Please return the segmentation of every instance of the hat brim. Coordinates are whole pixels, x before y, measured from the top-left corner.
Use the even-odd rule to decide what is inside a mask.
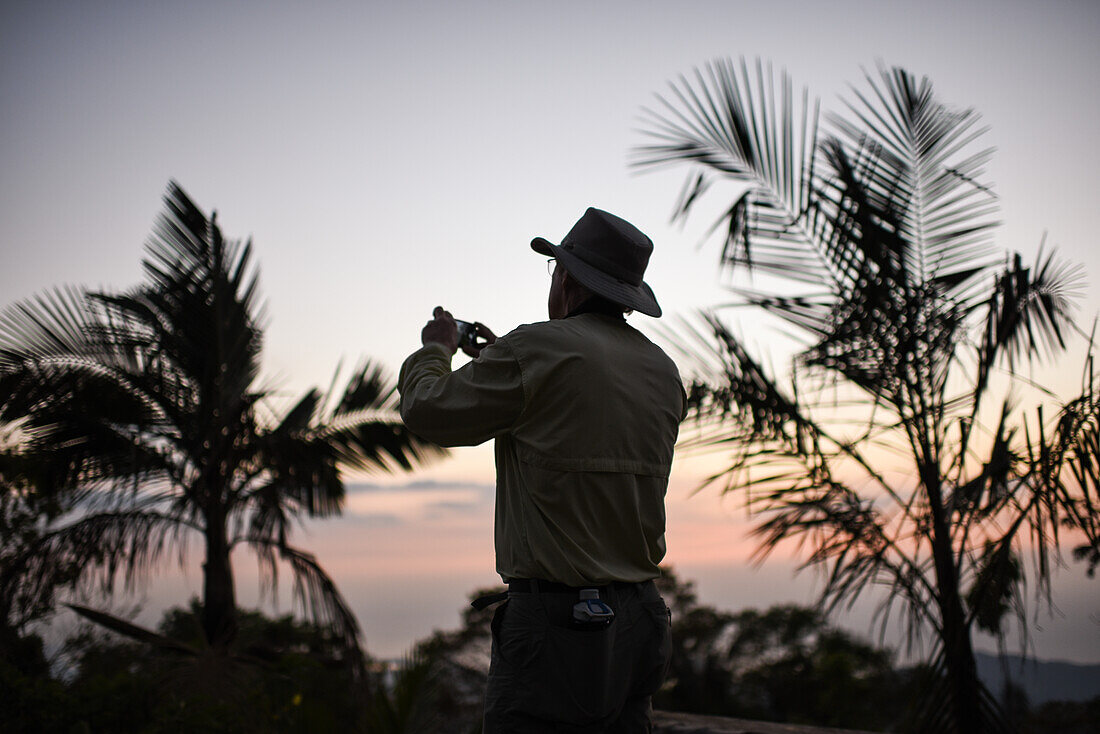
[[[543,238],[537,237],[531,241],[531,248],[539,254],[557,259],[567,272],[581,284],[593,292],[617,304],[652,317],[658,318],[662,315],[662,311],[650,286],[643,281],[637,286],[609,275],[582,260],[570,251]]]

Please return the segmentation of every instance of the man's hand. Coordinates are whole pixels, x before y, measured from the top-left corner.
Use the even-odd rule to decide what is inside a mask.
[[[421,334],[422,344],[426,346],[430,343],[442,344],[452,356],[457,350],[458,335],[455,321],[452,315],[438,305],[433,311],[433,320],[429,321],[424,327]]]
[[[463,345],[463,352],[475,359],[479,356],[481,349],[495,342],[497,338],[489,328],[480,322],[474,322],[477,335],[478,341],[475,345]]]

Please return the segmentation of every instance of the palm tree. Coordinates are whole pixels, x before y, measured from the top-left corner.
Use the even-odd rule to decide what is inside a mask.
[[[983,132],[973,110],[953,111],[935,97],[930,83],[901,69],[880,68],[846,103],[847,115],[828,115],[823,132],[817,103],[795,98],[789,78],[758,62],[754,72],[727,59],[678,79],[645,115],[644,130],[652,141],[635,149],[637,166],[687,165],[690,171],[673,220],[697,210],[716,181],[736,182],[736,194],[710,231],[722,230],[721,270],[772,276],[776,291],[754,289],[742,280],[729,280],[737,305],[761,308],[793,326],[803,343],[782,380],[753,356],[716,309],[704,314],[701,327],[685,321],[680,340],[696,368],[689,396],[698,433],[685,444],[731,450],[730,464],[707,482],[741,495],[758,518],[759,557],[791,539],[807,552],[806,564],[825,572],[821,602],[828,610],[853,601],[876,583],[890,590],[879,611],[883,626],[897,603],[904,609],[910,644],[931,631],[936,685],[928,693],[922,719],[931,731],[994,732],[1004,723],[977,677],[971,638],[976,627],[1003,636],[1005,613],[1015,609],[1023,626],[1025,584],[1030,576],[1046,595],[1065,526],[1085,532],[1081,555],[1096,561],[1098,510],[1096,472],[1097,381],[1089,372],[1082,397],[1068,405],[1054,430],[1011,398],[1023,361],[1061,354],[1073,326],[1069,311],[1080,273],[1041,250],[1036,265],[1026,265],[1018,254],[999,261],[992,245],[997,200],[982,175],[992,152],[977,145]],[[1031,575],[1021,558],[1032,553]]]
[[[9,308],[0,319],[0,418],[19,427],[22,457],[48,457],[48,469],[35,476],[37,492],[74,501],[79,510],[48,529],[21,560],[20,585],[44,583],[75,562],[82,568],[81,582],[99,581],[107,592],[121,575],[129,585],[177,551],[182,564],[188,536],[196,534],[204,540],[202,626],[211,649],[225,651],[237,635],[236,606],[231,550],[244,545],[257,555],[265,581],[275,584],[280,560],[291,568],[296,596],[317,623],[327,625],[358,657],[360,628],[336,587],[312,554],[289,544],[293,523],[303,518],[338,515],[345,492],[340,470],[387,471],[410,468],[441,453],[404,429],[395,410],[395,392],[378,367],[364,362],[339,392],[310,390],[281,414],[272,403],[273,391],[259,382],[262,333],[252,246],[224,240],[214,213],[208,218],[173,181],[165,196],[165,208],[148,243],[144,284],[123,295],[61,289]]]

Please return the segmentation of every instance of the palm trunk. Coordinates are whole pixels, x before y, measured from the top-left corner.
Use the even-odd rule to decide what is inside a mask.
[[[206,536],[206,558],[203,566],[204,578],[204,590],[202,624],[209,646],[224,650],[235,640],[237,632],[237,620],[234,585],[230,560],[230,552],[223,513],[215,511],[207,515]]]
[[[943,641],[949,689],[951,693],[951,706],[957,731],[961,733],[978,733],[984,731],[980,708],[980,690],[970,632],[965,622],[965,614],[956,588],[949,598],[941,599],[940,609],[943,628]],[[941,588],[941,596],[946,591]]]
[[[959,575],[955,565],[952,543],[943,511],[942,496],[938,472],[924,474],[925,483],[932,509],[932,547],[935,567],[944,654],[953,723],[958,734],[980,734],[983,730],[980,706],[980,690],[970,632],[962,602],[959,586]]]

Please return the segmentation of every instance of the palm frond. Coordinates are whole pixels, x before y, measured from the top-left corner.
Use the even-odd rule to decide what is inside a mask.
[[[647,168],[686,162],[692,167],[673,216],[681,219],[696,208],[717,177],[749,186],[713,225],[711,232],[721,228],[725,234],[721,262],[729,266],[744,264],[764,272],[771,272],[813,283],[821,283],[832,266],[827,262],[815,259],[803,249],[810,240],[807,233],[814,223],[808,220],[818,121],[817,103],[810,104],[806,91],[796,104],[789,75],[781,73],[777,83],[772,67],[757,63],[754,77],[743,59],[738,70],[730,59],[716,60],[670,86],[668,96],[658,96],[658,108],[644,110],[644,133],[657,142],[635,148],[633,166]]]
[[[1100,376],[1095,369],[1094,355],[1091,350],[1084,370],[1080,394],[1064,404],[1059,412],[1049,442],[1041,436],[1034,443],[1040,447],[1029,458],[1032,464],[1039,467],[1038,475],[1040,496],[1047,498],[1047,514],[1057,521],[1054,525],[1055,532],[1059,524],[1074,530],[1083,536],[1073,551],[1074,558],[1087,562],[1087,573],[1091,578],[1100,564]],[[1041,414],[1036,429],[1042,431]]]
[[[128,589],[142,583],[170,550],[175,549],[182,564],[186,549],[186,535],[190,528],[177,517],[150,510],[132,510],[89,514],[44,533],[17,558],[11,561],[9,568],[15,572],[4,579],[13,588],[2,589],[3,593],[14,593],[14,588],[19,586],[24,591],[55,583],[62,576],[72,585],[98,581],[99,589],[110,594],[120,573]],[[76,578],[68,579],[70,569],[79,569]]]
[[[164,322],[171,325],[171,330],[162,336],[163,348],[193,379],[215,381],[225,391],[245,392],[257,377],[262,336],[257,303],[258,275],[251,261],[251,244],[240,245],[224,238],[213,214],[208,218],[175,182],[170,182],[165,198],[166,212],[159,217],[147,246],[148,255],[144,263],[149,286],[145,294],[154,308],[164,315]]]
[[[94,316],[85,307],[85,291],[74,287],[59,288],[7,308],[0,315],[0,368],[10,368],[27,360],[63,356],[70,357],[85,356],[89,360],[100,355],[89,351],[91,346],[86,337],[87,333],[97,325]]]
[[[184,643],[140,626],[111,614],[81,605],[69,603],[65,605],[81,616],[120,635],[170,652],[194,657],[198,655],[199,651]]]
[[[822,338],[827,332],[833,307],[833,297],[829,294],[813,294],[798,296],[772,295],[740,287],[737,291],[745,306],[758,307],[781,318],[814,338]]]
[[[406,429],[397,411],[395,388],[381,369],[368,361],[353,372],[340,392],[335,391],[336,379],[327,396],[311,389],[286,412],[278,426],[268,431],[258,432],[253,441],[259,469],[245,494],[241,510],[251,513],[248,523],[252,535],[264,530],[285,534],[290,520],[302,512],[310,516],[328,516],[340,513],[344,495],[343,470],[378,471],[407,470],[445,454],[445,450],[422,440]]]
[[[928,78],[919,79],[901,68],[888,69],[880,64],[877,78],[865,71],[866,91],[852,87],[853,98],[845,102],[851,118],[829,114],[828,121],[850,148],[869,160],[862,183],[871,201],[891,208],[899,237],[911,245],[905,253],[905,269],[923,283],[956,271],[971,269],[975,263],[987,264],[997,207],[988,185],[978,182],[993,151],[987,148],[970,153],[972,145],[986,132],[974,110],[953,111],[937,99]]]
[[[1022,623],[1027,619],[1020,587],[1024,580],[1021,561],[1013,549],[1011,537],[1000,543],[987,543],[982,552],[974,561],[974,580],[967,592],[968,622],[993,635],[1004,636],[1004,619],[1012,611]]]
[[[395,469],[409,470],[447,454],[446,450],[421,439],[406,429],[398,413],[396,385],[377,364],[365,360],[349,377],[338,401],[327,397],[322,403],[332,404],[330,412],[316,420],[308,435],[309,439],[322,442],[331,447],[339,466],[362,471],[391,471]]]
[[[712,313],[701,313],[700,317],[711,333],[700,340],[715,361],[710,374],[700,373],[689,391],[688,411],[696,420],[714,418],[736,426],[757,440],[780,441],[797,451],[801,450],[806,439],[804,431],[806,424],[795,399],[784,392],[749,353],[739,339]],[[704,366],[705,360],[693,360],[696,365]]]
[[[361,633],[357,619],[333,582],[313,555],[288,545],[284,542],[261,536],[249,536],[243,539],[257,554],[263,571],[274,589],[277,582],[279,559],[290,566],[294,579],[294,598],[313,623],[334,633],[348,656],[347,661],[356,677],[365,675],[365,661],[362,654],[360,637]]]
[[[1041,245],[1034,268],[1024,265],[1021,255],[1015,252],[997,276],[987,299],[982,305],[985,312],[984,328],[979,345],[979,362],[976,382],[979,393],[985,389],[992,368],[1003,358],[1011,372],[1020,358],[1050,357],[1064,349],[1066,336],[1073,329],[1072,302],[1080,293],[1083,276],[1081,268],[1057,259],[1055,251],[1044,253]]]
[[[41,491],[76,490],[79,485],[115,480],[118,485],[157,475],[163,471],[164,457],[139,437],[166,425],[165,403],[156,392],[150,392],[148,379],[138,369],[128,346],[113,338],[106,317],[83,292],[70,291],[50,294],[9,308],[0,321],[0,341],[3,345],[0,370],[0,394],[6,396],[0,405],[0,420],[20,422],[27,445],[25,451],[49,454],[48,471],[39,476]]]
[[[780,488],[795,486],[805,489],[831,482],[826,473],[831,462],[840,459],[854,463],[881,492],[901,503],[900,497],[880,473],[866,459],[853,442],[834,437],[808,411],[800,399],[797,380],[792,378],[790,388],[783,388],[714,313],[700,313],[705,331],[682,319],[678,326],[689,338],[674,338],[671,330],[658,328],[670,345],[692,365],[691,383],[688,387],[688,425],[700,429],[689,437],[681,439],[681,448],[718,448],[733,451],[733,463],[704,482],[705,487],[722,477],[727,491],[744,488],[751,509],[759,496],[764,504],[776,499]],[[743,471],[751,465],[758,469],[750,476]]]

